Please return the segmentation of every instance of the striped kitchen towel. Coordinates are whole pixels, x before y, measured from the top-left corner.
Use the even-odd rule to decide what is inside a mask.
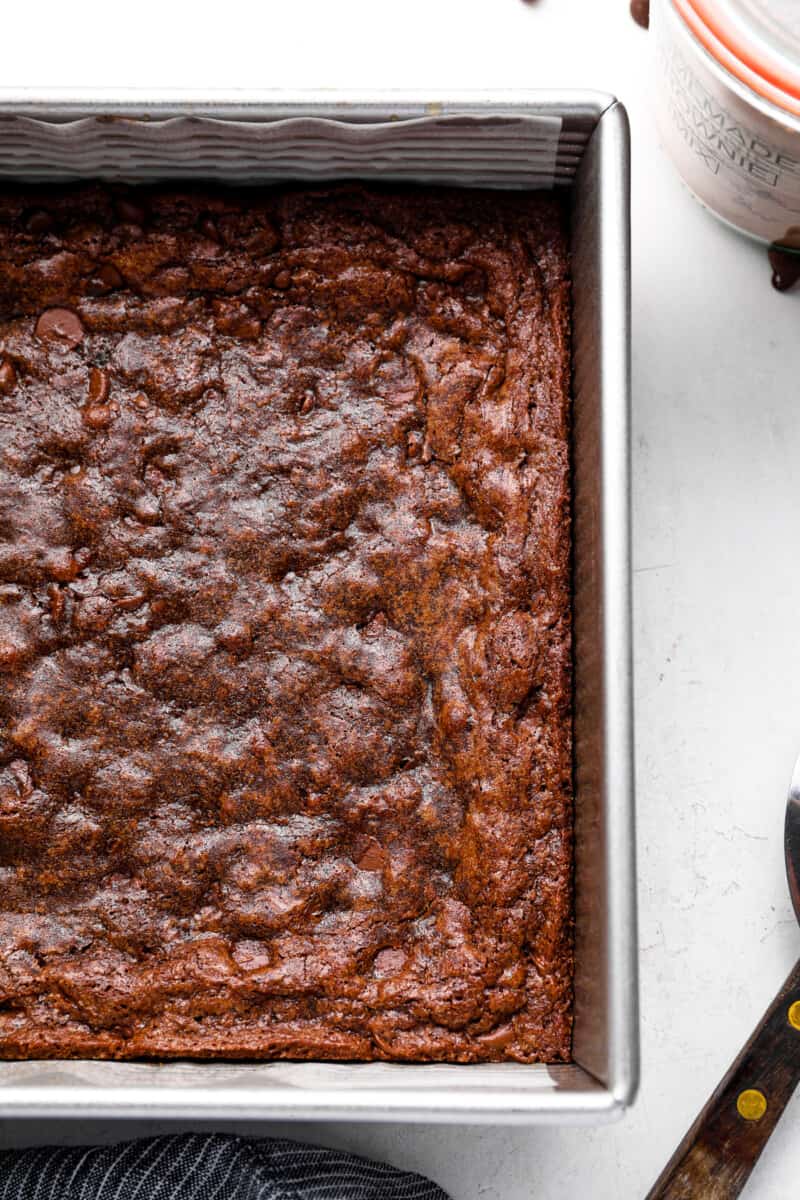
[[[285,1140],[252,1139],[220,1134],[176,1134],[99,1147],[49,1147],[0,1152],[0,1200],[449,1200],[439,1187],[422,1177],[345,1153]]]

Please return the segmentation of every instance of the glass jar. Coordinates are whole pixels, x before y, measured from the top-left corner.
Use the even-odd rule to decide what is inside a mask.
[[[683,178],[696,197],[720,218],[752,237],[800,251],[800,0],[655,0],[651,20],[657,61],[656,114],[663,142]]]

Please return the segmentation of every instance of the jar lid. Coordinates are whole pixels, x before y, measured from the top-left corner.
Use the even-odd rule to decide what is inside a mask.
[[[728,71],[758,94],[790,113],[800,116],[800,2],[796,0],[673,0],[675,7],[702,45]]]

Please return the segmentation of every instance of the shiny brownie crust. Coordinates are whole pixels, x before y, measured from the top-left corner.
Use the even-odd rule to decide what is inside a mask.
[[[572,925],[568,262],[564,211],[553,196],[336,186],[317,189],[134,191],[99,186],[2,192],[0,207],[0,1057],[169,1057],[561,1061],[571,1057]]]

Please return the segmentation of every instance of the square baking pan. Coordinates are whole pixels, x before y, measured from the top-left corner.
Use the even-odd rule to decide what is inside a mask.
[[[262,183],[358,177],[503,188],[555,188],[569,196],[573,290],[573,422],[576,964],[573,1063],[566,1065],[479,1064],[471,1065],[288,1062],[255,1063],[59,1061],[0,1062],[0,1114],[8,1116],[354,1119],[499,1122],[597,1122],[618,1116],[633,1099],[638,1080],[637,942],[632,737],[629,472],[629,137],[625,110],[613,97],[599,93],[526,91],[456,94],[234,93],[186,94],[0,92],[0,182],[99,178],[138,181],[186,178]]]

